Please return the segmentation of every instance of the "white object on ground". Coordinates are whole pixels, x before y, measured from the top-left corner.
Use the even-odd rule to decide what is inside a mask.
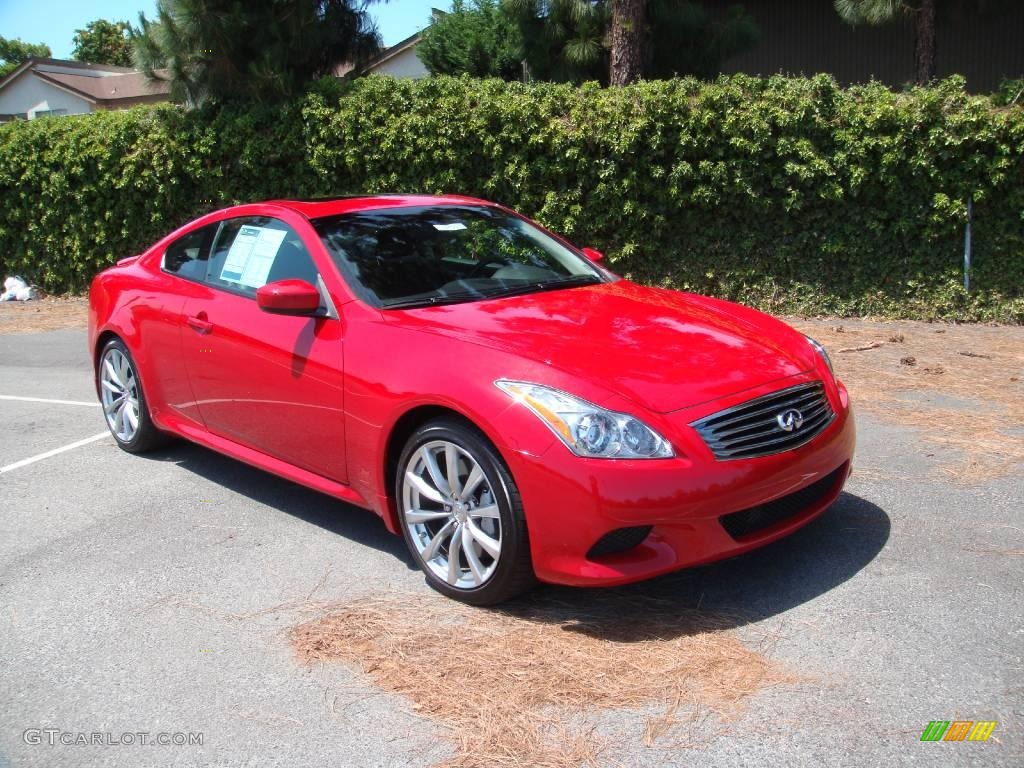
[[[38,292],[34,287],[30,286],[21,278],[17,276],[10,276],[4,282],[4,292],[0,297],[0,301],[27,301],[40,298]]]

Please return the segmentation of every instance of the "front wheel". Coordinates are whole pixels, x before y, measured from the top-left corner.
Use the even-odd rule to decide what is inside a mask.
[[[475,605],[489,605],[505,601],[527,590],[534,582],[527,531],[521,500],[513,479],[497,451],[479,431],[456,419],[438,419],[425,424],[412,435],[400,457],[396,481],[396,498],[402,530],[407,545],[434,589],[459,601]]]
[[[166,442],[166,436],[157,430],[150,418],[146,400],[136,366],[127,347],[120,339],[112,339],[103,347],[98,364],[98,377],[101,401],[106,422],[119,447],[131,453],[142,453]]]

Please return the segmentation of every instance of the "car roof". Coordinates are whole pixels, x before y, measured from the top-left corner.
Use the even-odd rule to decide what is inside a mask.
[[[494,205],[486,201],[470,197],[453,195],[393,194],[379,194],[363,196],[345,196],[310,199],[278,199],[265,201],[266,203],[290,209],[309,219],[314,219],[348,213],[395,207],[409,207],[435,205]]]

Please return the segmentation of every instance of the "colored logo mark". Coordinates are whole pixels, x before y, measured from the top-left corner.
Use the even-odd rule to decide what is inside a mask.
[[[997,721],[930,721],[921,736],[920,741],[987,741],[997,724]]]

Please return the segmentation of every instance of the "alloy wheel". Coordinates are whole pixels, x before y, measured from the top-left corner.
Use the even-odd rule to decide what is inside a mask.
[[[494,573],[501,555],[502,543],[501,517],[494,491],[480,464],[467,449],[449,440],[435,440],[423,444],[411,454],[404,468],[401,499],[403,521],[420,559],[436,576],[452,587],[460,589],[475,589],[487,583]]]
[[[139,388],[137,376],[132,363],[120,349],[111,346],[104,354],[101,363],[101,399],[107,424],[117,440],[123,443],[131,442],[138,431],[140,422]]]

